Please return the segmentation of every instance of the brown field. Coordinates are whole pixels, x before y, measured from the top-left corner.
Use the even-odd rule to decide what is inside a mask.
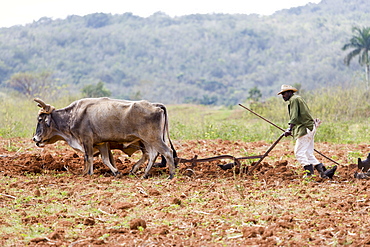
[[[365,158],[370,149],[368,144],[341,144],[317,143],[315,148],[341,164],[332,180],[323,180],[317,177],[304,180],[302,168],[297,166],[293,153],[293,143],[287,139],[278,144],[252,175],[248,175],[238,168],[224,171],[216,165],[231,162],[227,160],[199,163],[193,166],[189,163],[180,164],[175,179],[167,180],[168,168],[153,168],[149,179],[142,179],[139,173],[137,177],[127,174],[139,156],[127,157],[115,151],[115,158],[122,175],[118,177],[111,176],[109,169],[102,164],[100,158],[95,158],[94,176],[82,176],[83,156],[62,143],[47,146],[43,149],[36,148],[30,140],[20,139],[0,139],[0,246],[275,246],[370,246],[370,181],[353,178],[358,157]],[[196,141],[174,141],[179,157],[189,159],[194,157],[203,158],[224,154],[229,154],[239,157],[263,154],[272,145],[263,141],[250,143],[218,140],[200,140]],[[317,158],[328,166],[334,165],[317,154]],[[253,161],[243,161],[243,167],[250,166]]]

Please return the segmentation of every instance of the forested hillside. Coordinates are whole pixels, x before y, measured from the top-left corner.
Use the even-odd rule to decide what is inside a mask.
[[[342,62],[347,53],[340,49],[351,38],[353,26],[369,26],[370,14],[370,0],[323,0],[318,4],[309,4],[305,6],[280,11],[270,16],[216,14],[170,17],[164,13],[156,13],[149,17],[143,18],[127,13],[116,15],[97,13],[84,16],[70,16],[65,19],[52,20],[46,17],[26,25],[0,29],[0,86],[4,88],[10,85],[6,82],[15,74],[20,72],[51,73],[56,84],[60,86],[64,85],[64,91],[73,94],[79,93],[84,86],[101,82],[112,92],[112,97],[130,99],[145,99],[173,104],[189,103],[234,105],[247,99],[249,90],[256,88],[261,91],[263,98],[273,96],[283,83],[301,84],[303,89],[308,90],[337,85],[361,85],[364,79],[364,69],[355,61],[348,67]]]

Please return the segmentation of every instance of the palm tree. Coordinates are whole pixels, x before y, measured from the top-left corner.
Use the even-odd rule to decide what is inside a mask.
[[[351,32],[355,33],[350,40],[350,42],[346,44],[342,47],[342,50],[346,50],[350,48],[355,48],[344,58],[344,62],[348,67],[353,57],[359,55],[359,63],[362,67],[363,66],[365,65],[366,75],[367,89],[369,89],[369,82],[370,64],[369,57],[368,53],[370,49],[370,27],[364,27],[361,29],[358,27],[353,27]]]

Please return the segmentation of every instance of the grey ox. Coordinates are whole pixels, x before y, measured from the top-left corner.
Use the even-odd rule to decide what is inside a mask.
[[[142,164],[149,160],[144,174],[144,178],[148,178],[148,174],[158,155],[162,154],[162,164],[168,163],[170,175],[169,178],[173,178],[175,174],[175,159],[177,155],[169,136],[167,108],[162,104],[158,103],[151,103],[147,101],[130,101],[105,98],[87,98],[75,101],[68,106],[62,109],[57,109],[37,98],[35,100],[40,108],[38,115],[38,122],[33,140],[40,147],[62,140],[66,141],[73,149],[83,152],[85,161],[84,168],[84,174],[93,174],[93,157],[94,153],[100,152],[104,164],[110,168],[115,176],[119,173],[114,161],[111,149],[119,149],[129,155],[141,149],[143,154],[142,158],[131,168],[131,173],[135,173]],[[170,147],[166,144],[166,140],[169,141]]]

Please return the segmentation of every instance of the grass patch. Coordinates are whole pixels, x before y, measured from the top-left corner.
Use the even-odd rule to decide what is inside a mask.
[[[273,141],[277,139],[281,131],[239,106],[213,106],[191,105],[168,105],[170,125],[170,132],[172,139],[185,140],[208,139],[240,140],[249,142],[262,140]],[[336,143],[361,143],[366,142],[370,132],[368,123],[370,115],[369,93],[356,88],[345,89],[341,88],[321,89],[320,95],[308,92],[303,95],[310,107],[314,116],[323,120],[316,137],[316,141],[324,141]],[[11,95],[2,95],[0,99],[2,106],[0,113],[0,136],[5,138],[24,137],[31,138],[35,130],[38,108],[32,99]],[[257,113],[285,129],[289,120],[285,102],[277,96],[269,99],[262,103],[242,103]],[[58,108],[65,107],[76,99],[67,97],[56,101],[47,102]]]

